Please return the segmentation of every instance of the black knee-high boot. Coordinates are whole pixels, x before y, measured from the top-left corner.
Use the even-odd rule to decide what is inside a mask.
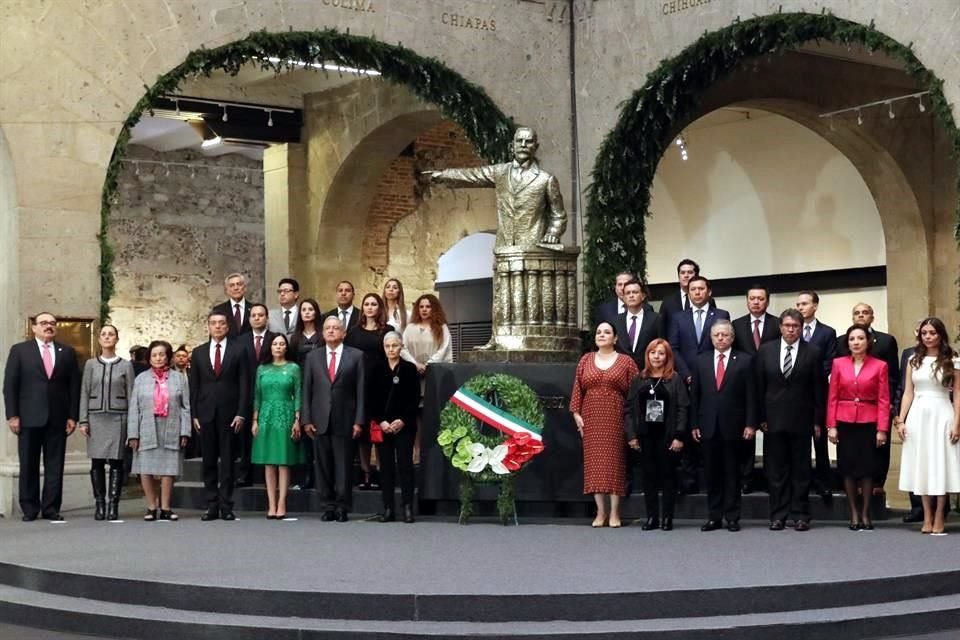
[[[122,466],[122,461],[117,461],[117,464],[110,464],[109,483],[109,505],[107,518],[112,521],[118,520],[118,510],[124,476]]]
[[[98,465],[94,464],[90,471],[92,491],[95,502],[95,509],[94,520],[101,521],[105,519],[105,500],[106,490],[105,471],[103,465]]]

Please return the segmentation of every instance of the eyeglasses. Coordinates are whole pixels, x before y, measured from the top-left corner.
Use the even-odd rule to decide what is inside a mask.
[[[40,326],[46,326],[55,327],[57,323],[56,321],[39,321],[35,323]]]
[[[286,289],[280,288],[282,289],[277,289],[277,293],[280,294],[288,294],[293,293],[296,291],[292,289]]]

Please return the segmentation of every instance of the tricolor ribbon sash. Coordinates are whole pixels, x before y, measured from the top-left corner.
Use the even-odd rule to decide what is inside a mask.
[[[542,443],[542,429],[529,424],[495,406],[472,392],[465,387],[460,387],[451,399],[453,403],[482,422],[494,428],[508,436],[515,437],[525,435],[534,440]]]

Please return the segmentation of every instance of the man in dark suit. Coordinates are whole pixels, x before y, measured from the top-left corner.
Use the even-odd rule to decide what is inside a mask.
[[[800,340],[803,318],[797,309],[786,309],[779,318],[781,339],[763,344],[754,359],[757,386],[759,424],[764,433],[764,462],[769,488],[771,531],[783,530],[788,517],[796,521],[796,531],[809,530],[810,511],[808,499],[811,473],[810,460],[810,438],[821,436],[825,409],[823,371],[819,349],[814,345]]]
[[[690,258],[685,258],[679,262],[677,269],[679,289],[664,298],[660,305],[659,312],[664,327],[663,332],[668,334],[672,315],[689,310],[690,306],[688,295],[688,285],[691,278],[700,275],[700,266]]]
[[[614,296],[598,305],[592,316],[592,324],[594,327],[601,322],[605,321],[613,323],[616,318],[625,311],[624,288],[627,283],[638,278],[634,273],[627,271],[621,271],[615,276]]]
[[[250,378],[248,356],[242,342],[236,338],[228,338],[228,319],[222,312],[211,312],[208,316],[209,341],[196,347],[192,352],[189,382],[193,426],[202,439],[203,476],[206,495],[207,509],[201,519],[206,522],[220,518],[227,521],[235,520],[233,509],[235,438],[247,421],[250,404]]]
[[[250,380],[249,405],[245,415],[252,416],[254,394],[258,365],[272,362],[271,347],[274,338],[279,335],[268,330],[268,311],[266,306],[260,303],[250,305],[249,321],[251,330],[237,338],[243,345],[246,355]],[[252,445],[251,422],[246,420],[236,439],[238,458],[236,469],[236,487],[250,487],[253,482],[252,474],[253,470],[250,459]]]
[[[767,312],[769,301],[769,292],[765,285],[755,284],[748,289],[746,296],[748,313],[734,320],[735,341],[734,348],[755,357],[760,345],[768,342],[778,340],[780,336],[777,317]],[[752,493],[754,488],[754,474],[756,443],[744,441],[741,464],[741,473],[742,489],[744,494]]]
[[[670,317],[670,323],[667,335],[676,359],[677,369],[683,379],[689,383],[699,354],[712,349],[710,329],[714,322],[721,319],[729,320],[729,313],[712,305],[710,301],[711,291],[709,282],[705,277],[697,275],[689,279],[687,291],[689,298],[690,308],[686,311],[675,313]]]
[[[633,279],[624,285],[623,290],[625,305],[625,312],[620,314],[615,318],[613,323],[617,331],[618,346],[625,353],[632,356],[640,370],[645,369],[645,351],[650,342],[657,338],[661,337],[661,325],[659,315],[655,312],[644,307],[645,300],[643,283],[637,279]]]
[[[352,500],[352,463],[354,451],[354,440],[360,436],[366,422],[365,405],[365,375],[362,351],[342,344],[346,333],[339,318],[332,314],[326,318],[323,325],[324,348],[317,348],[309,354],[304,364],[301,418],[305,432],[314,442],[317,488],[326,505],[321,521],[347,522]]]
[[[868,353],[872,356],[880,359],[886,362],[888,366],[888,377],[891,402],[891,416],[887,419],[892,423],[892,418],[897,415],[900,399],[897,395],[897,389],[900,378],[899,349],[895,336],[871,328],[875,318],[874,309],[868,304],[860,302],[854,306],[852,312],[852,323],[868,326],[870,342]],[[890,460],[890,438],[887,442],[878,449],[876,458],[877,466],[873,474],[874,495],[882,495],[889,470]],[[850,352],[845,340],[839,340],[837,348],[837,356],[847,356]]]
[[[821,363],[824,374],[824,402],[826,402],[826,392],[833,361],[837,354],[837,335],[835,329],[817,320],[816,315],[819,303],[819,296],[815,291],[807,290],[799,292],[795,305],[803,317],[803,326],[801,330],[801,339],[819,348],[821,359]],[[826,434],[821,433],[821,437],[814,439],[815,464],[816,468],[813,486],[826,505],[832,504],[832,473],[828,450]]]
[[[228,336],[234,338],[250,330],[249,317],[251,304],[245,298],[248,281],[246,275],[239,273],[232,273],[225,278],[224,283],[225,293],[229,296],[227,300],[213,307],[212,311],[224,315],[228,320]]]
[[[691,391],[693,439],[702,444],[707,484],[708,521],[701,527],[701,531],[712,531],[722,527],[722,520],[726,520],[727,529],[732,532],[739,531],[741,500],[739,476],[739,461],[742,441],[753,441],[755,434],[756,422],[756,391],[751,356],[733,349],[734,331],[730,319],[719,319],[712,324],[710,336],[714,349],[701,353],[696,361]]]
[[[344,329],[345,333],[350,331],[360,323],[360,312],[353,304],[355,293],[354,285],[349,281],[342,281],[337,284],[336,292],[337,306],[326,313],[326,317],[334,316],[340,319]]]
[[[68,345],[55,341],[57,320],[52,314],[44,312],[37,315],[32,322],[33,338],[11,347],[5,367],[4,390],[5,410],[10,431],[18,437],[19,477],[19,501],[24,521],[34,521],[39,516],[52,521],[62,521],[61,508],[66,439],[75,430],[79,412],[80,372],[75,351]],[[39,478],[41,455],[44,468],[42,497]]]

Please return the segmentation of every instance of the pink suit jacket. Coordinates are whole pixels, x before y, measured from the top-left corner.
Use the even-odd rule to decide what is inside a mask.
[[[829,389],[826,424],[828,428],[835,428],[838,422],[857,423],[877,423],[878,431],[889,431],[890,399],[888,380],[888,365],[883,361],[868,355],[865,359],[859,375],[855,375],[852,356],[844,356],[833,359]]]

